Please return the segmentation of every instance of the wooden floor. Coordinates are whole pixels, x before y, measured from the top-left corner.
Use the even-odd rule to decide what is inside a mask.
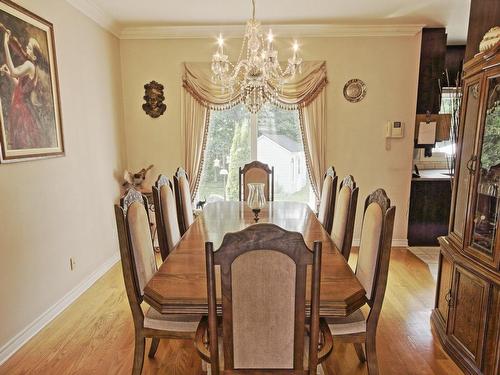
[[[133,354],[133,328],[131,315],[125,293],[120,267],[118,263],[73,304],[0,367],[0,374],[130,374]],[[433,306],[435,283],[427,265],[406,249],[393,248],[389,277],[389,283],[378,329],[377,346],[380,370],[380,374],[417,375],[432,374],[449,375],[462,373],[443,351],[436,336],[432,334],[430,326],[430,314]],[[193,375],[200,373],[201,365],[191,341],[161,341],[155,360],[145,358],[143,374]],[[366,367],[358,362],[353,346],[338,344],[326,365],[329,372],[339,375],[350,374],[367,374]],[[355,250],[351,261],[351,266],[355,261]]]

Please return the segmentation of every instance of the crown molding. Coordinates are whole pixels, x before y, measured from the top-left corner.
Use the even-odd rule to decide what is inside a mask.
[[[65,0],[70,4],[82,13],[91,19],[103,28],[119,38],[120,36],[120,28],[118,22],[110,15],[100,7],[91,0]]]
[[[413,36],[420,32],[425,25],[421,24],[391,25],[345,25],[323,24],[280,24],[276,25],[264,25],[265,28],[272,28],[275,33],[297,37],[382,37]],[[119,39],[156,39],[211,38],[223,32],[224,36],[231,38],[241,38],[245,30],[245,25],[207,25],[205,26],[161,26],[139,27],[127,27],[122,29],[119,35]]]
[[[211,38],[223,32],[225,37],[232,38],[241,38],[245,30],[244,24],[232,25],[209,25],[167,26],[121,27],[115,19],[92,0],[65,0],[70,4],[102,27],[121,39],[188,39]],[[279,24],[275,25],[264,25],[265,28],[272,28],[275,33],[297,37],[382,37],[413,36],[420,32],[425,25],[421,24],[376,25],[348,25],[326,24]]]

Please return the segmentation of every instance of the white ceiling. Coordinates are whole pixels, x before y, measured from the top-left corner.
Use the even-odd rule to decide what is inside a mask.
[[[470,0],[301,0],[256,0],[256,18],[264,23],[283,24],[297,23],[369,24],[424,24],[428,26],[444,26],[447,30],[449,44],[465,43],[467,34]],[[85,2],[113,21],[121,29],[129,27],[149,26],[186,25],[236,24],[245,22],[251,15],[251,0],[92,0],[67,0],[73,4]]]

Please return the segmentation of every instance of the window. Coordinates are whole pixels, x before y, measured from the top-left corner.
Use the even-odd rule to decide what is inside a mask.
[[[210,201],[225,200],[238,200],[239,185],[239,167],[253,160],[258,160],[270,166],[274,166],[275,200],[300,201],[314,205],[314,197],[308,177],[299,123],[298,111],[292,111],[281,109],[268,103],[255,115],[250,114],[242,104],[227,110],[211,112],[208,137],[205,153],[205,159],[198,192],[198,199]]]
[[[437,168],[450,169],[452,161],[454,157],[455,147],[451,139],[446,141],[436,142],[432,150],[432,157],[424,157],[424,149],[416,149],[416,154],[415,161],[419,161],[419,166],[422,166],[426,168]],[[451,114],[453,122],[459,107],[461,98],[460,89],[455,87],[446,87],[442,89],[440,113],[443,114]]]
[[[459,110],[460,102],[461,98],[460,89],[453,87],[446,87],[442,89],[442,94],[440,112],[442,114],[451,114],[453,122],[456,114],[455,112]],[[454,146],[451,139],[447,141],[437,142],[433,150],[433,151],[440,153],[446,157],[454,154]]]

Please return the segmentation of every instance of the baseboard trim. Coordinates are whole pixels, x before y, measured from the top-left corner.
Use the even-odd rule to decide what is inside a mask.
[[[92,273],[65,295],[57,302],[32,322],[0,348],[0,365],[6,361],[28,341],[75,301],[76,299],[88,289],[114,265],[118,262],[120,258],[118,253],[107,260]]]
[[[392,242],[391,246],[394,247],[408,247],[408,240],[406,239],[393,239]],[[352,244],[352,246],[356,246],[355,247],[359,246],[360,242],[360,241],[359,237],[358,239],[353,239]]]

